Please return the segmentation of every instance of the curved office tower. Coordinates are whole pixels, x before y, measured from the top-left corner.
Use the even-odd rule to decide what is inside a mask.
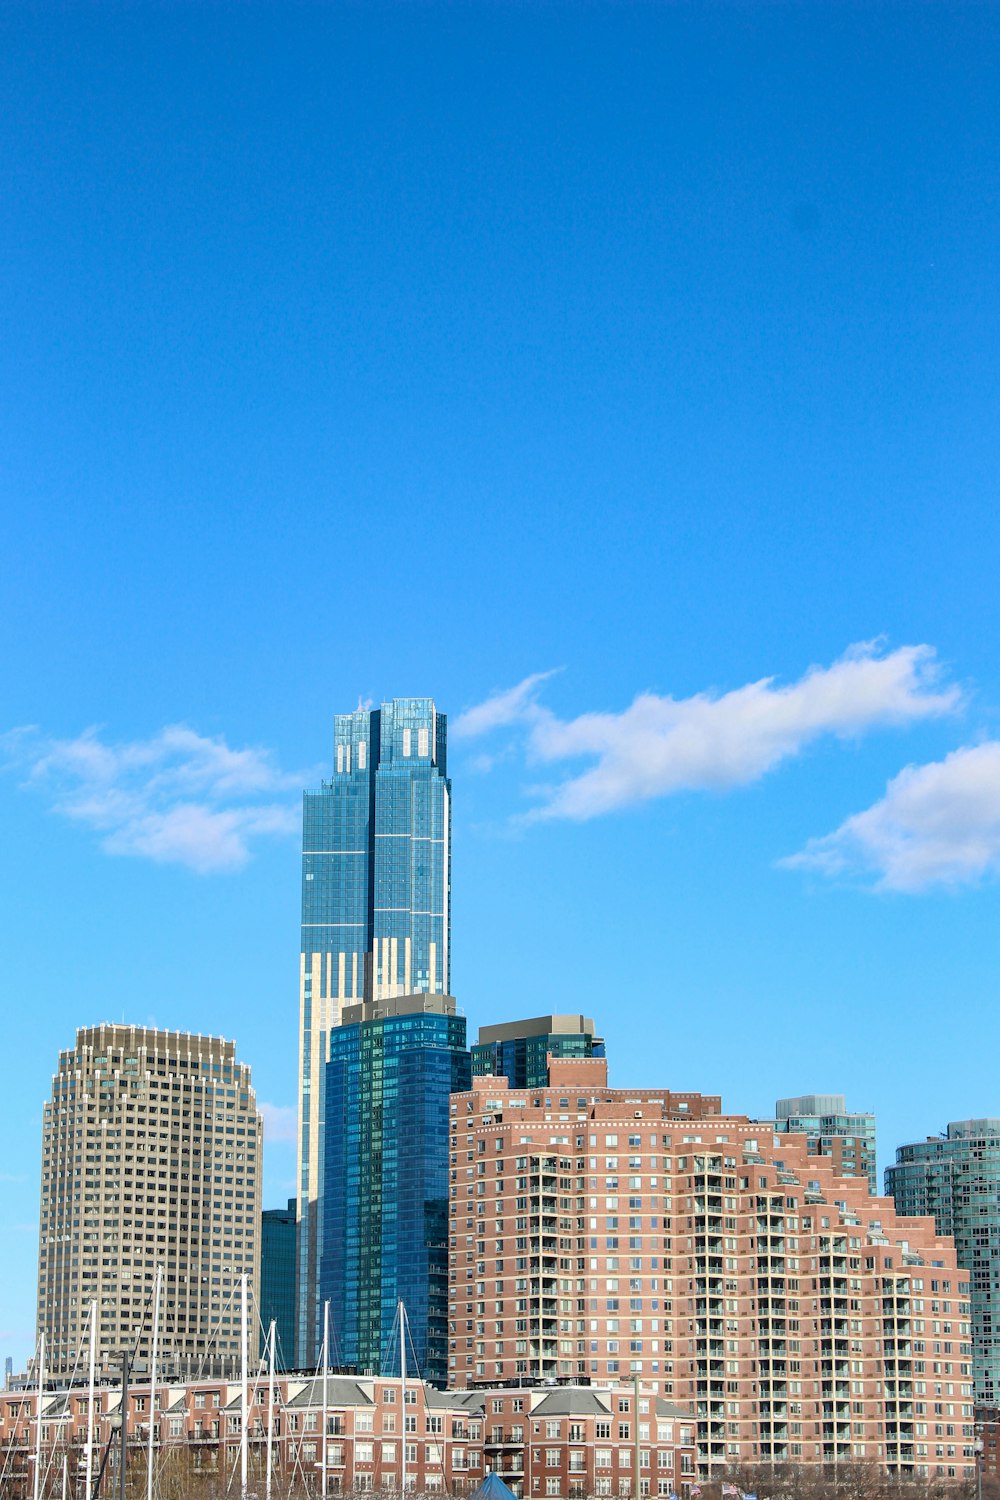
[[[413,994],[447,995],[450,991],[450,787],[446,765],[447,722],[430,698],[396,698],[376,708],[335,716],[333,773],[318,790],[304,793],[300,991],[298,1304],[297,1361],[302,1367],[316,1364],[320,1318],[319,1283],[322,1256],[324,1119],[323,1095],[330,1031],[341,1024],[343,1007]]]
[[[232,1040],[106,1022],[77,1030],[75,1045],[61,1052],[44,1112],[37,1326],[46,1334],[47,1367],[55,1379],[80,1372],[92,1301],[98,1304],[97,1369],[103,1379],[112,1373],[124,1347],[148,1362],[151,1351],[151,1299],[158,1266],[162,1266],[164,1294],[159,1330],[160,1372],[174,1379],[232,1374],[240,1365],[239,1310],[233,1306],[243,1272],[256,1292],[259,1281],[262,1124],[248,1066],[238,1061]]]

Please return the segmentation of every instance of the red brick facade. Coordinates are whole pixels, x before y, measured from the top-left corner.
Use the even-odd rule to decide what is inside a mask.
[[[721,1112],[719,1098],[651,1089],[608,1089],[604,1061],[551,1060],[549,1089],[512,1091],[504,1078],[476,1078],[471,1091],[451,1100],[449,1383],[456,1386],[545,1379],[641,1382],[698,1415],[699,1463],[706,1476],[737,1462],[826,1463],[854,1458],[878,1461],[893,1471],[969,1480],[975,1469],[968,1273],[958,1268],[952,1243],[936,1236],[932,1220],[896,1217],[891,1200],[870,1197],[865,1180],[838,1178],[828,1160],[808,1153],[806,1139]]]
[[[547,1496],[630,1495],[636,1440],[639,1444],[641,1494],[684,1494],[695,1470],[694,1422],[647,1390],[547,1388],[444,1393],[414,1382],[330,1375],[327,1384],[327,1493],[403,1490],[415,1492],[461,1494],[478,1487],[489,1469],[501,1473],[516,1492]],[[158,1388],[155,1440],[158,1474],[185,1465],[185,1472],[229,1477],[238,1464],[241,1438],[241,1387],[237,1384],[204,1382]],[[275,1381],[272,1473],[287,1487],[321,1491],[323,1381],[282,1376]],[[59,1493],[65,1454],[73,1493],[84,1480],[88,1395],[78,1387],[70,1393],[46,1392],[42,1405],[42,1493]],[[37,1396],[31,1391],[0,1393],[0,1468],[4,1500],[25,1500],[33,1494]],[[252,1381],[249,1402],[249,1473],[256,1490],[265,1472],[269,1405],[267,1380]],[[149,1438],[149,1387],[130,1389],[128,1430],[130,1474],[144,1480]],[[114,1436],[121,1389],[98,1387],[96,1403],[94,1473]],[[117,1439],[101,1493],[116,1494]]]

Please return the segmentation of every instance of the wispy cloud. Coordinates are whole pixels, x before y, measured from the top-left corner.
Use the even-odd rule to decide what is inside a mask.
[[[297,802],[291,795],[303,785],[303,773],[283,774],[269,751],[256,747],[233,749],[222,736],[206,737],[183,725],[171,725],[147,739],[112,743],[93,727],[73,739],[54,739],[29,726],[0,735],[0,757],[26,775],[26,784],[47,796],[54,811],[96,830],[107,853],[148,858],[156,862],[180,864],[201,873],[236,870],[249,860],[251,842],[261,836],[292,834],[298,826]]]
[[[589,758],[594,764],[538,790],[542,802],[525,816],[530,819],[559,818],[582,820],[685,790],[722,790],[750,783],[823,736],[853,737],[879,727],[903,725],[955,711],[961,698],[957,686],[942,685],[933,647],[910,644],[888,652],[879,641],[857,644],[829,666],[811,666],[798,681],[782,687],[770,676],[724,693],[707,691],[682,699],[645,692],[621,712],[591,712],[563,721],[537,701],[538,688],[549,674],[537,674],[467,711],[458,722],[467,738],[519,724],[529,761],[546,765]]]
[[[265,1140],[272,1144],[282,1143],[287,1144],[295,1144],[297,1139],[297,1115],[294,1107],[277,1105],[266,1102],[258,1102],[258,1108],[263,1120]]]
[[[538,689],[561,669],[551,669],[530,675],[512,688],[495,692],[481,703],[462,712],[451,722],[450,731],[453,738],[473,738],[500,728],[532,720],[545,713],[536,703]]]
[[[888,783],[884,797],[870,808],[852,816],[830,834],[810,841],[802,851],[781,862],[785,867],[812,869],[829,876],[850,875],[869,879],[876,889],[916,892],[934,886],[965,885],[1000,872],[1000,742],[991,741],[953,751],[941,761],[906,768]]]

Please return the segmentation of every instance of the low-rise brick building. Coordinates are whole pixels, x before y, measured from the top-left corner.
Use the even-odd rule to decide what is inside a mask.
[[[631,1495],[637,1446],[641,1494],[684,1495],[695,1474],[694,1421],[649,1391],[620,1388],[553,1388],[441,1392],[419,1381],[329,1374],[325,1382],[327,1490],[329,1494],[387,1491],[463,1494],[477,1487],[490,1470],[501,1473],[517,1494],[544,1496]],[[157,1475],[182,1477],[186,1493],[198,1496],[198,1479],[229,1478],[238,1464],[242,1437],[242,1386],[213,1381],[158,1386],[154,1424]],[[263,1489],[269,1424],[272,1436],[272,1472],[284,1493],[322,1490],[324,1380],[283,1375],[275,1379],[274,1411],[270,1409],[266,1376],[249,1382],[248,1469],[255,1490]],[[42,1494],[59,1492],[64,1462],[73,1493],[82,1492],[88,1419],[88,1390],[78,1387],[43,1393],[41,1418]],[[0,1465],[5,1500],[25,1500],[33,1494],[38,1402],[35,1391],[0,1393]],[[116,1494],[121,1387],[99,1386],[96,1393],[93,1473],[108,1455],[102,1494]],[[148,1453],[151,1391],[148,1385],[129,1388],[127,1435],[130,1470],[144,1478]]]
[[[579,1387],[533,1387],[470,1393],[469,1404],[483,1414],[483,1439],[486,1462],[519,1496],[618,1496],[634,1494],[637,1456],[640,1495],[686,1495],[697,1474],[694,1418],[646,1389]]]
[[[996,1483],[1000,1482],[1000,1409],[994,1406],[982,1406],[976,1408],[976,1422],[977,1446],[983,1477]]]

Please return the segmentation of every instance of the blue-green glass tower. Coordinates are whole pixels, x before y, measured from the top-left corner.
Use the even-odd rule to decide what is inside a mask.
[[[973,1375],[977,1404],[993,1407],[1000,1399],[1000,1118],[982,1118],[948,1123],[947,1134],[896,1148],[896,1163],[885,1170],[885,1186],[898,1214],[933,1216],[938,1234],[953,1236],[959,1265],[971,1273]]]
[[[322,1248],[325,1134],[323,1097],[330,1033],[340,1025],[344,1007],[412,994],[446,995],[450,988],[450,785],[447,775],[447,722],[430,698],[397,698],[371,709],[335,716],[333,773],[318,789],[304,793],[300,991],[299,1202],[296,1358],[301,1367],[314,1366],[318,1350]]]
[[[421,995],[345,1008],[344,1024],[331,1033],[329,1061],[326,1066],[324,1226],[320,1300],[329,1299],[339,1361],[363,1369],[380,1370],[400,1300],[404,1301],[419,1374],[443,1387],[447,1378],[449,1110],[450,1094],[471,1087],[471,1060],[466,1045],[466,1023],[450,997]]]
[[[276,1340],[275,1353],[275,1366],[282,1371],[292,1366],[294,1358],[295,1331],[296,1239],[297,1206],[295,1199],[290,1199],[285,1209],[264,1210],[261,1217],[260,1262],[260,1353],[264,1353],[271,1320],[275,1323]]]

